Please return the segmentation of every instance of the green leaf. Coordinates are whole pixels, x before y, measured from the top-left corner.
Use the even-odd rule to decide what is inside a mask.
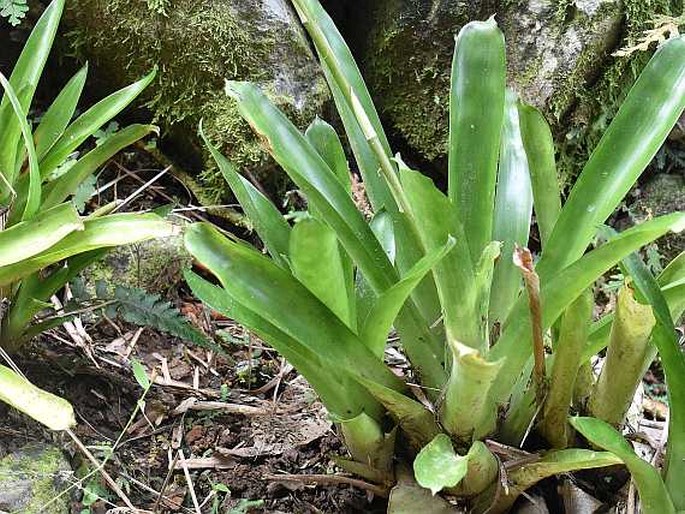
[[[329,412],[342,419],[349,419],[363,412],[375,417],[381,415],[380,406],[367,391],[363,388],[336,362],[327,361],[325,357],[305,344],[291,337],[267,320],[258,312],[251,310],[229,291],[211,284],[190,271],[186,271],[185,277],[194,294],[211,308],[239,322],[254,332],[287,359],[310,384],[321,398]]]
[[[231,162],[223,156],[215,146],[209,141],[204,132],[201,123],[200,128],[200,134],[221,172],[254,228],[275,262],[285,268],[289,267],[286,258],[289,249],[290,227],[278,209],[248,180],[239,174]]]
[[[533,203],[533,197],[527,156],[522,141],[517,104],[518,100],[516,93],[507,91],[504,122],[502,133],[499,167],[494,211],[493,232],[493,239],[503,242],[501,250],[502,258],[496,263],[491,289],[489,323],[499,322],[503,324],[521,289],[522,280],[520,271],[515,265],[512,258],[515,246],[527,247],[528,243]]]
[[[567,268],[542,282],[541,301],[543,309],[543,329],[549,328],[570,304],[597,279],[628,255],[670,231],[677,232],[685,228],[685,213],[676,213],[656,218],[626,230],[605,244],[583,256]],[[499,402],[505,402],[527,360],[531,355],[530,323],[526,298],[519,298],[510,315],[509,322],[502,335],[489,354],[489,360],[506,359],[506,363],[499,375],[493,390],[493,398]]]
[[[554,144],[552,134],[549,126],[540,112],[532,106],[519,102],[518,107],[520,123],[521,136],[528,161],[534,201],[536,220],[540,233],[543,249],[548,241],[561,210],[561,199],[556,169]]]
[[[466,475],[468,467],[468,457],[456,455],[451,440],[446,434],[439,434],[421,450],[414,461],[413,466],[416,481],[423,487],[430,489],[433,495],[445,488],[455,487]]]
[[[27,113],[51,49],[64,6],[64,0],[53,0],[36,23],[14,67],[9,81],[13,90],[19,94],[20,98],[21,112]],[[18,142],[21,136],[21,129],[19,121],[14,119],[13,108],[6,94],[0,104],[0,173],[4,174],[10,184],[15,181]],[[0,181],[0,194],[5,191]]]
[[[417,263],[400,281],[380,295],[372,307],[362,326],[361,339],[371,350],[377,356],[382,360],[384,353],[388,334],[396,317],[412,292],[430,270],[443,260],[455,246],[455,239],[448,235],[447,242],[441,247],[437,247]]]
[[[27,12],[29,11],[29,7],[26,2],[28,0],[5,0],[0,3],[0,16],[6,17],[8,22],[13,26],[18,26],[25,17]]]
[[[0,232],[0,269],[6,266],[24,261],[50,248],[72,232],[83,229],[84,225],[73,206],[69,204],[63,204],[40,214],[31,220],[22,222],[10,228]]]
[[[76,423],[72,406],[65,400],[38,388],[22,377],[7,367],[0,365],[0,400],[6,403],[53,430],[61,431],[73,427]]]
[[[435,187],[431,179],[408,168],[402,161],[398,159],[401,183],[412,211],[412,218],[426,251],[431,251],[442,245],[450,236],[454,236],[456,244],[454,250],[441,262],[436,265],[433,274],[434,279],[441,302],[448,341],[460,341],[474,348],[485,348],[485,342],[479,324],[480,319],[476,312],[477,306],[477,292],[475,288],[475,273],[463,229],[457,217],[457,213],[449,199]]]
[[[458,218],[463,225],[472,258],[476,260],[491,239],[498,159],[505,108],[505,92],[506,70],[504,37],[492,16],[487,22],[473,21],[464,26],[457,35],[452,68],[450,100],[449,157],[449,197],[457,210]]]
[[[6,285],[66,258],[95,249],[125,245],[157,237],[164,237],[172,235],[177,231],[171,224],[152,214],[116,214],[84,221],[84,230],[73,232],[43,252],[21,262],[0,268],[0,286]]]
[[[605,422],[594,418],[584,417],[572,417],[569,421],[573,427],[593,444],[610,452],[623,462],[628,468],[635,482],[640,496],[642,512],[646,514],[667,514],[676,512],[663,480],[656,469],[647,462],[637,456],[630,445],[617,430]]]
[[[158,130],[155,126],[134,124],[125,128],[109,138],[102,144],[93,149],[80,159],[62,176],[45,186],[45,197],[42,208],[49,208],[62,202],[77,191],[80,184],[118,152],[149,134]]]
[[[616,208],[663,143],[685,107],[685,38],[677,37],[669,40],[657,50],[628,94],[620,109],[598,144],[577,180],[561,213],[543,253],[537,270],[543,280],[582,256],[600,226]]]
[[[659,353],[666,378],[670,405],[669,426],[669,441],[666,455],[665,476],[666,486],[678,511],[685,510],[685,492],[680,486],[685,478],[685,417],[685,357],[678,342],[677,334],[666,299],[661,292],[659,285],[641,259],[637,254],[632,254],[622,261],[622,266],[631,278],[638,292],[651,305],[657,324],[652,333],[652,340]]]
[[[186,230],[185,237],[186,248],[199,262],[213,273],[234,299],[238,299],[249,311],[256,312],[280,331],[345,369],[353,370],[360,375],[394,389],[403,390],[403,384],[388,368],[373,355],[350,329],[306,288],[291,275],[263,255],[246,245],[230,241],[207,223],[193,224]]]
[[[53,102],[43,116],[40,123],[34,132],[34,137],[38,159],[42,159],[63,133],[73,116],[85,84],[88,72],[88,66],[85,65],[72,77]]]
[[[126,107],[148,86],[155,76],[157,70],[153,71],[140,80],[110,95],[97,103],[80,116],[70,125],[66,129],[41,161],[41,172],[44,178],[48,176],[60,165],[66,160],[68,156],[82,144],[87,138],[91,136],[101,127],[122,111]]]
[[[374,130],[387,157],[391,158],[391,152],[377,112],[362,76],[350,50],[331,19],[317,0],[294,0],[293,4],[298,12],[305,28],[311,37],[322,64],[325,76],[333,94],[334,99],[347,133],[352,150],[357,160],[371,204],[376,212],[384,207],[389,210],[397,209],[386,184],[377,173],[380,165],[363,132],[352,110],[352,95],[356,96]]]
[[[149,379],[146,371],[142,364],[137,359],[133,358],[131,361],[131,367],[135,378],[138,383],[143,390],[146,391],[151,387],[151,383]]]
[[[3,74],[0,72],[0,83],[5,91],[5,98],[9,100],[14,114],[19,125],[21,134],[28,154],[29,168],[29,185],[26,196],[23,200],[25,202],[23,213],[21,219],[24,221],[33,217],[40,207],[41,199],[41,181],[37,158],[30,127],[26,118],[26,113],[23,108],[12,87]],[[10,170],[4,175],[8,181],[12,175]],[[2,170],[0,167],[0,174]]]
[[[296,128],[266,97],[255,85],[242,82],[227,82],[227,93],[236,100],[242,116],[250,123],[254,130],[268,141],[267,149],[275,159],[284,169],[335,232],[345,249],[362,271],[365,277],[377,293],[386,289],[396,281],[396,274],[382,248],[349,195],[336,176],[317,152]]]
[[[316,117],[305,132],[305,136],[309,142],[326,162],[329,168],[333,171],[347,191],[351,193],[351,178],[346,156],[342,145],[333,127],[321,119]]]
[[[346,281],[351,278],[346,273],[343,259],[335,232],[322,222],[314,218],[309,218],[299,222],[293,227],[290,238],[290,249],[289,253],[291,268],[294,276],[304,285],[351,329],[356,332],[356,321],[352,304],[354,298],[347,297],[351,287]]]
[[[491,507],[490,512],[507,512],[521,493],[545,478],[555,475],[587,469],[593,469],[622,464],[621,460],[613,454],[608,452],[599,452],[582,449],[568,449],[548,452],[538,459],[527,462],[507,471],[507,488],[501,495],[497,495],[495,502]],[[488,505],[492,504],[492,497],[490,491],[485,491],[486,501]]]

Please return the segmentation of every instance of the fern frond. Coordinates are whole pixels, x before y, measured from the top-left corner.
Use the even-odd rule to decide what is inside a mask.
[[[114,298],[117,302],[116,307],[117,314],[126,321],[141,326],[148,326],[224,355],[226,354],[225,350],[199,330],[191,325],[187,319],[171,303],[160,298],[160,295],[150,293],[138,288],[130,288],[122,286],[116,286],[114,293]]]

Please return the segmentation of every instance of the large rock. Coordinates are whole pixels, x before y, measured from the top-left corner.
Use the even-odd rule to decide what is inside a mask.
[[[670,0],[658,0],[648,4],[639,0],[580,0],[559,2],[555,0],[380,0],[373,14],[374,26],[361,56],[363,71],[383,115],[393,131],[407,142],[411,149],[431,162],[445,156],[451,58],[454,47],[454,36],[467,21],[486,19],[494,14],[506,37],[509,83],[529,102],[545,111],[556,132],[569,148],[569,152],[584,153],[573,146],[580,138],[583,144],[596,141],[596,136],[578,132],[604,129],[602,125],[590,127],[599,114],[611,115],[622,95],[625,84],[634,80],[636,59],[614,59],[610,54],[622,45],[627,35],[635,35],[648,26],[647,20],[659,12],[670,12]],[[639,56],[636,68],[645,60]]]
[[[69,486],[72,471],[62,452],[58,448],[50,446],[30,446],[9,454],[0,460],[0,512],[15,513],[25,513],[64,514],[68,513],[69,495],[64,495],[57,500],[51,501]]]
[[[146,93],[147,105],[164,128],[163,150],[181,162],[185,168],[196,173],[204,169],[201,179],[206,195],[203,201],[215,201],[226,189],[225,183],[209,158],[197,136],[198,122],[203,119],[206,133],[240,168],[253,174],[268,188],[274,166],[267,158],[252,131],[239,115],[233,102],[224,93],[224,79],[256,81],[301,127],[307,125],[327,102],[329,93],[302,28],[288,0],[156,0],[140,1],[118,0],[69,0],[65,22],[69,37],[78,55],[92,62],[96,76],[110,90],[137,79],[157,65],[159,69],[158,78]]]

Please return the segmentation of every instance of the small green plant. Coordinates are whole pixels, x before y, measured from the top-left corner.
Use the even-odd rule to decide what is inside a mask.
[[[0,17],[4,17],[13,26],[19,25],[24,18],[29,9],[27,4],[27,0],[0,0]]]
[[[188,271],[186,278],[194,293],[212,308],[241,322],[285,356],[316,390],[338,427],[353,460],[337,460],[345,469],[393,489],[389,511],[412,511],[408,502],[418,488],[403,476],[410,463],[419,486],[469,500],[474,512],[506,512],[520,494],[543,478],[576,470],[626,464],[636,482],[644,512],[659,513],[685,509],[685,359],[677,343],[672,319],[685,309],[685,254],[681,254],[655,278],[636,252],[668,232],[685,229],[685,213],[679,212],[653,219],[617,234],[601,228],[659,149],[685,106],[685,39],[676,37],[663,44],[644,70],[584,168],[562,208],[550,130],[542,115],[506,89],[505,39],[493,19],[466,24],[457,37],[452,71],[447,195],[392,153],[367,89],[344,41],[317,0],[292,0],[319,54],[374,214],[369,223],[356,205],[345,152],[333,127],[316,119],[303,135],[252,83],[227,82],[227,91],[269,151],[307,198],[309,210],[293,225],[207,141],[210,150],[270,256],[201,223],[186,230],[186,248],[221,282],[219,287]],[[627,442],[607,422],[620,428],[637,383],[658,349],[666,375],[671,410],[667,464],[661,474],[635,457]],[[618,264],[624,278],[619,309],[593,322],[593,283]],[[532,430],[548,442],[550,450],[502,467],[485,438],[520,447]],[[401,377],[384,362],[386,338],[394,325],[413,370]],[[536,259],[526,248],[534,208],[543,250]],[[608,346],[608,359],[599,380],[588,375],[590,359]],[[423,512],[452,512],[439,497],[430,495],[420,500]],[[632,354],[630,368],[614,357],[626,349]],[[588,450],[575,431],[605,451]],[[422,394],[414,395],[406,382],[420,384]],[[603,419],[571,418],[572,411]]]
[[[64,7],[64,0],[53,0],[36,24],[8,80],[0,73],[0,83],[4,91],[0,107],[0,261],[0,303],[6,307],[0,315],[0,349],[11,354],[17,351],[33,336],[62,322],[59,316],[34,324],[35,315],[52,308],[49,299],[87,266],[103,255],[111,247],[173,234],[175,228],[155,214],[109,214],[116,205],[108,205],[85,217],[80,216],[76,206],[84,201],[82,185],[87,184],[98,168],[123,148],[156,131],[156,127],[149,125],[132,125],[110,135],[97,146],[74,159],[69,160],[77,149],[137,97],[153,78],[154,73],[102,100],[72,121],[87,75],[87,67],[82,68],[67,84],[47,110],[34,131],[30,125],[27,114],[51,48]],[[14,392],[29,384],[20,376],[11,377],[12,371],[0,366],[3,394],[10,382]],[[40,414],[41,410],[31,406],[29,394],[35,392],[28,387],[26,394],[2,399],[21,409]],[[54,419],[73,420],[73,413],[67,410]],[[46,407],[38,419],[50,418],[50,412]],[[43,408],[50,397],[43,396]]]

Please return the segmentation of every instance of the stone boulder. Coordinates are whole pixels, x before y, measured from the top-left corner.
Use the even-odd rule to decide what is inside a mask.
[[[128,84],[158,66],[158,78],[146,91],[144,100],[163,130],[162,150],[200,179],[205,203],[225,197],[226,185],[197,135],[198,123],[202,119],[206,133],[239,168],[255,176],[267,189],[272,189],[274,164],[269,160],[250,128],[240,117],[234,104],[224,93],[224,79],[254,81],[303,128],[328,104],[329,92],[297,16],[287,0],[220,0],[216,1],[166,0],[129,1],[124,0],[69,0],[63,30],[77,55],[91,64],[93,73],[106,92]]]
[[[70,496],[67,494],[54,501],[51,501],[68,487],[72,473],[71,467],[61,451],[56,447],[39,445],[41,446],[28,446],[13,452],[0,459],[0,512],[15,513],[26,513],[63,514],[70,512],[69,507]]]
[[[570,158],[568,163],[562,158],[561,166],[570,166],[575,158],[582,162],[604,128],[603,119],[610,118],[628,86],[649,56],[645,54],[629,58],[613,58],[612,52],[623,46],[627,37],[634,37],[649,26],[649,19],[659,13],[669,14],[671,1],[663,0],[647,3],[636,0],[580,0],[559,2],[552,0],[379,0],[372,14],[372,28],[359,57],[369,87],[390,130],[425,160],[440,162],[446,152],[450,73],[455,35],[467,21],[487,19],[494,14],[506,37],[509,84],[528,102],[543,110]]]

